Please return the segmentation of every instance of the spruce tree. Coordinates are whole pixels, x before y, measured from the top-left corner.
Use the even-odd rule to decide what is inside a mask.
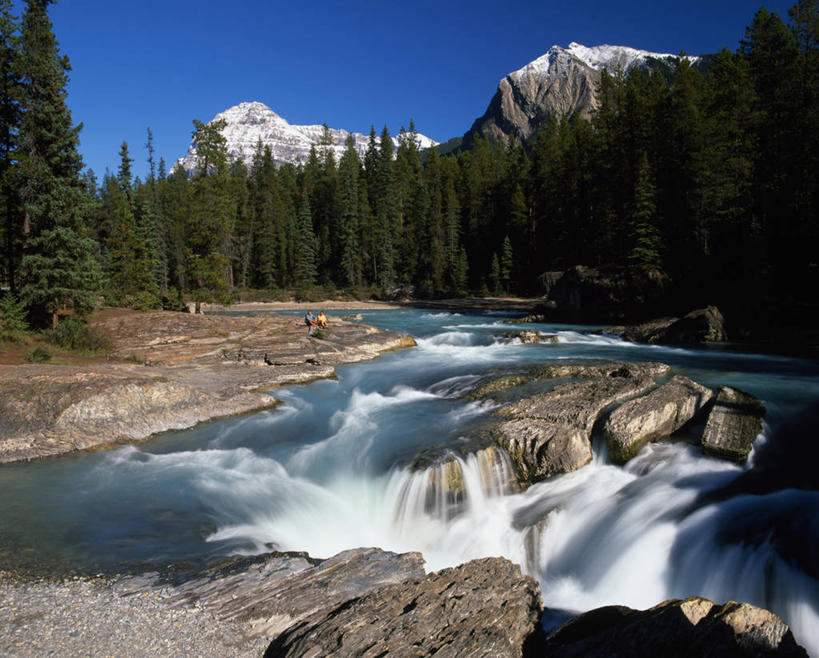
[[[2,232],[3,266],[0,272],[5,271],[5,279],[13,293],[17,288],[17,273],[19,266],[22,233],[20,223],[21,216],[17,191],[15,152],[22,90],[20,72],[20,41],[16,19],[12,14],[12,0],[0,0],[0,212],[3,218],[0,227]]]
[[[361,248],[359,238],[359,180],[360,162],[357,154],[352,136],[348,136],[345,150],[340,161],[339,170],[339,195],[340,209],[339,228],[341,247],[341,267],[343,282],[350,286],[358,286],[361,282],[362,263],[361,258]]]
[[[662,270],[662,261],[660,253],[660,240],[659,233],[655,225],[657,211],[655,199],[655,188],[651,180],[651,172],[647,156],[645,153],[640,163],[634,188],[634,194],[630,218],[630,249],[628,255],[628,264],[635,271]]]
[[[94,308],[101,278],[94,241],[89,237],[84,221],[84,213],[88,202],[80,176],[82,162],[77,150],[79,126],[72,126],[71,114],[66,104],[69,63],[67,57],[60,54],[47,13],[51,0],[28,0],[22,19],[21,38],[21,66],[23,85],[18,153],[21,180],[25,181],[20,194],[23,210],[22,229],[26,244],[22,265],[24,280],[21,296],[30,307],[50,313],[52,326],[56,327],[60,309],[69,308],[80,314],[88,313]]]
[[[297,220],[297,241],[295,251],[295,261],[294,282],[297,288],[303,293],[315,284],[316,276],[315,260],[316,256],[315,239],[312,223],[311,211],[309,199],[305,196],[298,211]]]

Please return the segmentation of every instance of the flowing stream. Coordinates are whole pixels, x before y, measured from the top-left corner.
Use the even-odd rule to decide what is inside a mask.
[[[109,572],[175,562],[203,565],[230,554],[254,554],[271,550],[308,552],[319,559],[352,547],[377,546],[390,551],[422,551],[429,571],[485,556],[505,555],[538,580],[555,621],[568,614],[612,603],[645,609],[669,598],[699,594],[718,602],[745,601],[770,609],[785,619],[811,655],[819,655],[819,495],[817,489],[819,386],[819,361],[721,348],[689,349],[636,345],[589,333],[586,327],[502,324],[503,314],[457,314],[405,310],[364,312],[365,323],[415,335],[418,348],[390,353],[373,362],[339,367],[337,380],[274,391],[285,404],[275,410],[208,423],[188,431],[168,433],[145,444],[0,467],[0,564],[18,568]],[[748,465],[741,467],[705,456],[684,437],[648,446],[623,468],[610,464],[598,436],[592,464],[520,491],[505,453],[470,451],[492,406],[462,399],[480,377],[500,367],[581,359],[662,361],[706,386],[731,385],[758,396],[769,410]],[[557,344],[522,345],[501,335],[525,327],[559,335]]]

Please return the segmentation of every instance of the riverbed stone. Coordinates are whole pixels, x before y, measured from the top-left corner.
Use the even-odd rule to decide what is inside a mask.
[[[730,602],[720,606],[699,596],[682,600],[669,600],[643,612],[622,606],[609,606],[593,610],[573,618],[549,635],[540,655],[564,658],[599,658],[617,656],[684,658],[725,656],[754,657],[772,656],[807,657],[807,652],[797,644],[788,626],[773,613],[746,603]]]
[[[520,657],[524,654],[524,645],[530,645],[540,637],[539,622],[542,605],[539,586],[533,578],[522,575],[519,567],[502,558],[487,558],[472,561],[455,568],[444,569],[412,582],[383,587],[341,605],[327,607],[286,630],[267,648],[266,657],[329,656],[464,656]]]
[[[497,443],[509,453],[523,483],[529,484],[557,474],[577,470],[592,460],[591,432],[602,411],[611,405],[646,392],[655,386],[653,378],[646,377],[620,376],[626,373],[615,369],[607,378],[563,384],[546,393],[533,396],[514,402],[495,411],[494,415],[504,420],[490,430]]]
[[[610,459],[616,463],[624,463],[636,455],[639,450],[648,442],[669,436],[691,420],[711,399],[713,395],[712,391],[681,375],[677,375],[668,382],[650,393],[625,403],[614,411],[607,420],[604,429]]]
[[[746,461],[751,450],[753,442],[762,431],[762,419],[766,410],[764,404],[754,396],[734,388],[722,386],[719,390],[708,418],[701,442],[701,449],[707,454],[741,463]]]

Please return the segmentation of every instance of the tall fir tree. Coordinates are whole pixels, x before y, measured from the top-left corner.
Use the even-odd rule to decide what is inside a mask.
[[[17,292],[17,275],[20,263],[21,242],[22,234],[20,223],[21,214],[18,199],[16,173],[16,145],[22,87],[20,72],[20,38],[11,0],[0,0],[0,212],[2,216],[0,231],[2,236],[3,262],[0,277],[6,280],[12,292]]]
[[[66,103],[69,66],[68,58],[60,54],[47,12],[52,0],[28,0],[22,19],[21,34],[21,67],[23,86],[18,154],[22,184],[20,191],[23,213],[22,231],[26,244],[22,264],[24,283],[21,294],[28,306],[49,313],[53,328],[57,325],[59,311],[65,307],[83,315],[94,308],[102,276],[96,258],[96,245],[85,226],[84,213],[88,201],[80,175],[82,162],[77,149],[80,126],[74,126]]]

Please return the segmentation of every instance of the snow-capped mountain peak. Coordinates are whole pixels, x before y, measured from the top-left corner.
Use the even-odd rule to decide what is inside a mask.
[[[305,162],[308,158],[311,148],[319,144],[324,135],[324,125],[293,125],[261,102],[243,102],[216,115],[212,121],[225,120],[225,127],[220,131],[226,140],[228,152],[232,158],[242,158],[247,164],[251,162],[259,140],[265,146],[269,146],[276,164]],[[345,130],[329,128],[331,147],[338,162],[346,147],[347,137],[352,134],[356,151],[363,157],[370,139],[361,133],[350,133]],[[195,170],[197,165],[197,153],[192,144],[185,157],[178,162],[188,172]],[[438,144],[422,134],[416,134],[416,141],[421,150]],[[393,137],[394,145],[398,147],[398,137]]]

